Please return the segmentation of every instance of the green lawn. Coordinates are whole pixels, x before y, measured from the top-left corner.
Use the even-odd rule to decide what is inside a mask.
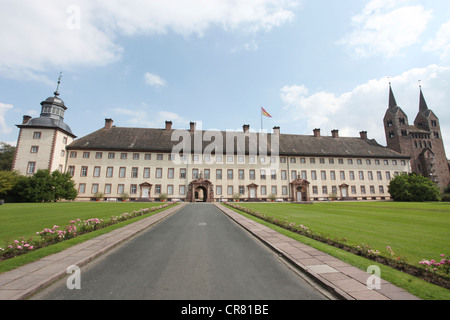
[[[386,253],[386,247],[390,246],[396,255],[404,259],[409,263],[417,265],[422,259],[440,259],[440,254],[450,255],[450,203],[407,203],[385,202],[331,202],[329,203],[317,203],[310,205],[305,205],[286,203],[239,203],[239,205],[280,219],[305,225],[317,233],[328,236],[333,239],[345,240],[348,245],[355,246],[365,244],[376,250]]]
[[[113,203],[103,202],[62,202],[58,203],[43,203],[39,204],[23,203],[8,203],[0,206],[0,247],[4,247],[5,243],[13,241],[21,237],[27,238],[36,236],[36,232],[42,231],[45,228],[50,228],[56,225],[63,227],[70,224],[70,221],[78,218],[82,220],[93,218],[102,219],[106,221],[112,216],[117,216],[123,213],[150,207],[162,205],[159,203],[144,203],[122,202]]]

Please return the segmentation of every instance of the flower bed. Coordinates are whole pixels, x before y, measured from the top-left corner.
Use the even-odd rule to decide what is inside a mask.
[[[131,213],[123,213],[118,216],[111,216],[109,220],[105,221],[103,219],[93,218],[86,220],[76,219],[69,222],[70,224],[62,228],[59,226],[55,225],[51,228],[45,228],[41,231],[35,233],[39,238],[25,240],[24,237],[7,244],[5,248],[0,248],[0,261],[11,258],[60,242],[74,238],[81,235],[113,225],[118,223],[151,213],[169,206],[173,205],[173,203],[166,203],[166,204],[154,207],[132,211]]]
[[[359,255],[377,262],[394,268],[430,282],[448,289],[450,289],[450,259],[442,255],[440,261],[431,260],[429,261],[424,259],[418,263],[420,266],[411,265],[405,261],[393,251],[391,247],[387,246],[385,252],[374,249],[367,244],[362,244],[355,247],[345,244],[346,239],[332,239],[328,236],[324,236],[301,224],[297,224],[284,220],[258,212],[248,208],[243,207],[233,203],[224,203],[228,206],[290,231],[333,246],[351,253]]]

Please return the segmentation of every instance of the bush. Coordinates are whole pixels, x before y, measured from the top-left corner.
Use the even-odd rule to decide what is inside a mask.
[[[388,190],[393,200],[398,201],[409,202],[440,201],[440,192],[438,188],[429,178],[413,173],[409,174],[404,174],[397,176],[391,181],[389,185]]]
[[[447,194],[443,194],[441,198],[441,201],[446,202],[450,202],[450,193],[445,193]]]

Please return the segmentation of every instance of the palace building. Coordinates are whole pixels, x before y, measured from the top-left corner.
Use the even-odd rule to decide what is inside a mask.
[[[390,88],[390,104],[384,120],[388,142],[388,146],[384,147],[368,137],[366,132],[361,132],[359,137],[341,137],[338,130],[333,130],[330,136],[321,134],[320,129],[315,129],[311,135],[283,134],[280,128],[276,127],[269,133],[251,131],[248,124],[239,132],[201,130],[196,128],[196,123],[191,123],[189,129],[174,129],[168,120],[163,128],[138,128],[116,127],[112,119],[105,119],[104,126],[92,133],[78,139],[64,121],[64,113],[67,109],[58,92],[41,103],[42,108],[39,118],[24,117],[20,129],[13,169],[30,176],[40,169],[58,170],[70,173],[78,190],[78,200],[93,200],[100,193],[105,200],[116,200],[126,197],[135,201],[156,201],[163,195],[174,201],[202,201],[209,202],[231,200],[236,196],[242,201],[290,201],[297,202],[335,199],[376,200],[390,199],[388,188],[389,182],[395,175],[417,171],[430,177],[442,187],[450,178],[438,120],[422,101],[422,92],[420,111],[414,126],[409,126],[406,116],[397,105]],[[440,165],[444,160],[447,167]]]

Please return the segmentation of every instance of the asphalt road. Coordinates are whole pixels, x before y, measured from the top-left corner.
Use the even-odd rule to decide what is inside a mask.
[[[211,204],[200,203],[189,205],[162,222],[150,228],[106,255],[97,259],[81,269],[81,289],[68,290],[65,278],[34,296],[33,299],[59,300],[189,300],[318,300],[327,299],[323,295],[284,263],[272,252]]]

